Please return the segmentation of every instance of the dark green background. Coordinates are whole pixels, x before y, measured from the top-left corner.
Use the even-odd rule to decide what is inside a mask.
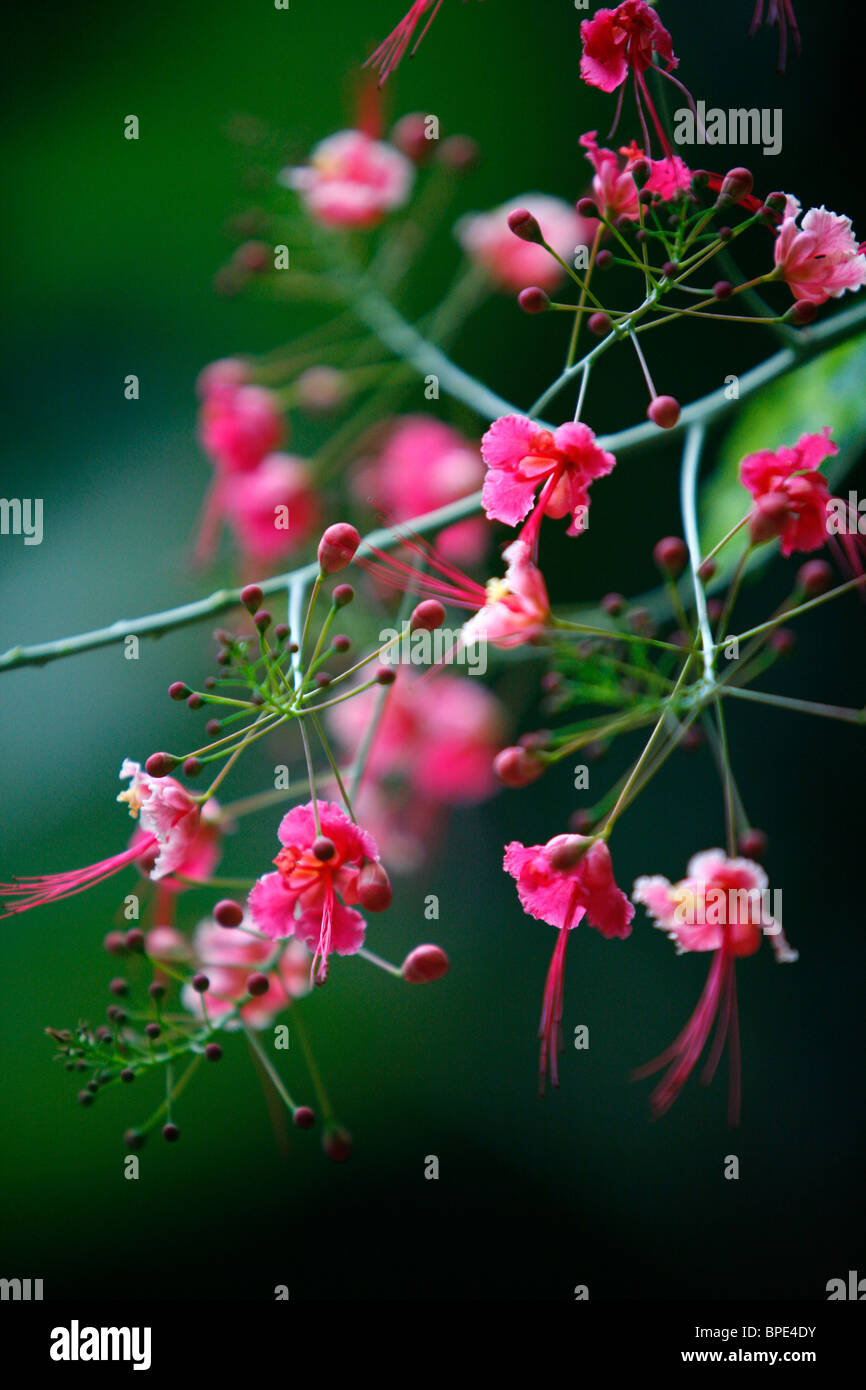
[[[344,962],[306,1010],[320,1063],[357,1148],[349,1165],[330,1165],[307,1134],[281,1157],[242,1041],[197,1081],[180,1106],[181,1144],[144,1149],[140,1181],[124,1181],[121,1132],[157,1103],[157,1085],[107,1093],[83,1112],[41,1029],[101,1014],[113,965],[98,948],[126,888],[118,881],[72,903],[2,923],[3,1232],[0,1274],[44,1278],[46,1295],[266,1298],[282,1283],[298,1298],[566,1298],[583,1282],[594,1298],[821,1298],[827,1280],[866,1265],[862,1236],[862,740],[836,725],[736,708],[729,723],[745,803],[771,836],[770,882],[784,887],[787,933],[802,952],[798,966],[777,970],[767,950],[739,970],[746,1103],[740,1131],[726,1131],[724,1073],[707,1093],[692,1083],[662,1123],[647,1121],[646,1088],[629,1084],[628,1069],[666,1046],[696,1003],[707,960],[681,959],[641,916],[627,944],[580,932],[567,968],[566,1031],[589,1024],[591,1051],[564,1054],[562,1090],[540,1104],[534,1092],[535,1029],[553,932],[523,916],[498,862],[505,839],[547,840],[575,806],[568,773],[455,818],[435,868],[415,882],[401,881],[396,909],[370,933],[370,944],[392,958],[429,934],[423,895],[440,894],[438,937],[454,959],[451,977],[429,990],[405,990],[357,961]],[[201,364],[228,351],[268,349],[310,320],[290,307],[214,298],[210,278],[227,253],[224,219],[244,207],[243,174],[251,159],[224,136],[229,117],[250,112],[291,135],[282,150],[298,152],[351,120],[358,61],[395,21],[403,0],[295,0],[287,13],[261,0],[182,5],[43,7],[18,19],[6,92],[2,495],[46,498],[44,545],[0,541],[0,647],[57,636],[196,597],[206,582],[187,570],[188,540],[208,471],[195,449],[193,382]],[[114,799],[122,756],[141,757],[188,726],[163,695],[169,679],[209,669],[208,625],[145,646],[137,664],[113,649],[0,678],[3,787],[0,877],[83,864],[121,847],[126,830]],[[577,80],[579,18],[569,0],[446,2],[418,57],[388,85],[392,115],[419,108],[479,140],[485,157],[461,194],[461,208],[485,207],[531,187],[574,197],[586,182],[576,134],[609,123],[612,103]],[[777,79],[774,35],[746,40],[752,0],[712,6],[665,3],[684,80],[710,104],[785,105],[785,147],[762,183],[865,219],[839,96],[847,82],[844,28],[803,12],[806,57]],[[584,599],[652,584],[651,543],[676,523],[676,448],[662,448],[623,464],[593,505],[593,526],[578,548],[551,543],[555,592]],[[616,833],[616,874],[625,887],[642,871],[681,876],[688,855],[723,837],[718,786],[707,754],[677,757]],[[488,305],[457,345],[456,357],[524,406],[558,370],[563,345],[547,321],[526,321],[506,298]],[[862,611],[853,599],[802,625],[800,648],[773,688],[849,704],[862,703]],[[766,355],[773,343],[743,334],[672,336],[653,359],[662,387],[688,400]],[[633,423],[644,411],[634,363],[617,359],[593,381],[592,423],[601,430]],[[226,854],[225,871],[252,871],[271,854],[276,817],[263,815]],[[785,589],[778,571],[748,595],[744,612],[758,620]],[[141,376],[141,401],[123,401],[126,373]],[[122,139],[123,116],[140,115],[141,140]],[[723,1180],[724,1156],[740,1156],[741,1180]],[[425,1155],[439,1155],[440,1181],[423,1180]],[[264,762],[237,781],[252,788],[266,777]],[[617,775],[625,749],[593,775]],[[446,227],[438,255],[454,256]]]

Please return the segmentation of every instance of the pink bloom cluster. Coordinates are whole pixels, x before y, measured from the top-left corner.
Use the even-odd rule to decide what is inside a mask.
[[[745,457],[740,466],[740,480],[756,500],[752,518],[752,535],[755,540],[767,539],[774,534],[780,537],[782,555],[789,556],[796,551],[809,551],[821,547],[827,540],[827,506],[830,496],[827,480],[818,468],[825,459],[838,453],[838,446],[829,438],[831,427],[827,426],[818,434],[805,434],[792,446],[784,446],[776,451],[762,450]]]
[[[363,461],[353,475],[352,488],[357,500],[382,512],[388,522],[403,522],[436,509],[476,491],[481,485],[484,471],[478,447],[448,425],[427,415],[410,415],[395,419],[376,455]],[[472,518],[442,529],[437,538],[437,547],[445,557],[459,564],[470,564],[481,557],[486,549],[487,529],[482,519]]]
[[[212,557],[223,523],[231,525],[245,561],[263,568],[295,551],[306,540],[318,520],[319,507],[307,462],[292,455],[277,451],[286,431],[276,396],[268,390],[247,383],[245,364],[230,359],[209,365],[199,377],[199,391],[202,398],[199,425],[199,439],[216,472],[206,502],[196,553],[200,562]]]
[[[193,1014],[216,1021],[233,1010],[236,1004],[248,994],[247,982],[273,955],[273,945],[250,934],[251,921],[247,918],[236,928],[224,928],[210,918],[199,923],[192,937],[192,953],[196,968],[207,976],[209,988],[202,994],[189,983],[182,987],[181,1002]],[[294,939],[287,943],[276,965],[267,972],[268,988],[265,993],[250,998],[240,1009],[240,1019],[254,1029],[265,1028],[296,999],[310,990],[310,953],[301,941]],[[240,1021],[232,1020],[225,1024],[227,1030],[240,1027]],[[149,950],[159,945],[149,940]]]
[[[594,199],[607,220],[612,221],[621,216],[634,221],[639,218],[639,191],[632,172],[633,167],[638,160],[649,163],[650,173],[642,187],[669,202],[677,193],[690,189],[692,172],[680,157],[672,154],[658,160],[648,159],[636,145],[621,148],[618,154],[610,149],[598,146],[595,131],[590,131],[580,137],[580,141],[594,170],[592,185]]]
[[[492,795],[498,786],[491,767],[503,737],[506,713],[497,697],[479,681],[438,669],[434,676],[403,665],[389,691],[366,762],[365,778],[356,807],[393,867],[408,873],[427,861],[443,826],[443,813],[448,806],[474,804]],[[330,728],[346,757],[354,755],[375,712],[378,696],[372,688],[328,710]]]
[[[308,213],[317,221],[328,226],[346,228],[369,228],[378,224],[388,213],[405,205],[410,196],[415,176],[414,166],[401,152],[388,143],[374,139],[362,130],[348,129],[329,136],[314,147],[307,165],[286,170],[281,180],[300,193]]]

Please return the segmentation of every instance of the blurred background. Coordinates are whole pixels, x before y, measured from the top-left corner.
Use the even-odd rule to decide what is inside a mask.
[[[426,990],[409,990],[357,960],[345,960],[303,1012],[339,1116],[356,1138],[350,1163],[329,1164],[312,1135],[295,1135],[282,1153],[243,1039],[183,1096],[178,1146],[150,1140],[137,1182],[124,1180],[122,1133],[159,1103],[161,1079],[107,1092],[85,1112],[42,1030],[101,1020],[115,966],[99,947],[132,880],[117,880],[71,902],[2,923],[2,1275],[44,1279],[46,1297],[266,1298],[282,1283],[295,1299],[568,1299],[579,1283],[595,1298],[822,1298],[827,1280],[866,1266],[863,1242],[862,735],[836,724],[739,705],[728,714],[735,767],[750,817],[770,835],[769,882],[784,889],[786,933],[802,954],[798,966],[779,970],[766,949],[739,969],[744,1095],[742,1127],[727,1131],[725,1063],[709,1092],[692,1082],[662,1122],[649,1122],[646,1085],[631,1085],[628,1070],[667,1046],[694,1008],[708,963],[681,959],[640,913],[628,943],[581,931],[568,955],[565,1032],[589,1025],[590,1051],[564,1054],[561,1091],[537,1100],[535,1032],[554,930],[524,917],[499,861],[505,840],[543,841],[562,829],[576,802],[568,767],[530,788],[454,814],[434,865],[399,884],[395,909],[372,926],[367,942],[392,960],[430,936],[451,954],[452,975]],[[195,444],[195,374],[213,357],[270,349],[316,321],[309,308],[214,295],[212,277],[231,250],[224,225],[248,204],[258,153],[237,140],[238,116],[263,122],[274,169],[354,119],[359,63],[399,18],[403,0],[297,0],[284,12],[261,0],[121,7],[85,2],[18,12],[3,112],[7,200],[2,357],[5,444],[0,495],[45,498],[44,544],[0,537],[0,647],[50,639],[194,599],[232,575],[193,573],[189,545],[209,471]],[[212,669],[210,623],[143,644],[136,663],[114,648],[0,677],[1,879],[88,863],[123,847],[129,824],[114,803],[120,761],[172,743],[186,715],[164,698],[168,681]],[[452,217],[534,188],[572,199],[586,191],[587,169],[576,136],[608,126],[613,104],[578,81],[580,12],[568,0],[445,3],[417,57],[387,83],[387,119],[415,110],[438,114],[443,134],[469,133],[482,150],[430,252],[431,282],[456,261]],[[761,169],[761,192],[780,187],[865,223],[862,184],[851,177],[845,33],[799,3],[805,54],[777,78],[775,31],[747,40],[752,0],[712,8],[671,0],[661,7],[688,87],[711,106],[784,106],[784,150]],[[553,595],[590,602],[612,588],[635,594],[654,584],[651,545],[676,529],[677,448],[661,441],[595,491],[592,529],[576,544],[548,541]],[[723,841],[722,805],[707,750],[677,755],[617,829],[614,863],[621,886],[648,871],[679,878],[691,853]],[[505,295],[488,303],[460,337],[453,355],[507,398],[526,406],[558,371],[565,345],[555,321],[526,319]],[[799,624],[799,645],[771,688],[852,706],[863,703],[863,608],[851,597]],[[774,351],[770,335],[683,333],[653,349],[659,387],[689,401]],[[590,421],[598,431],[630,425],[644,414],[637,368],[612,354],[593,379]],[[227,847],[222,873],[252,873],[272,856],[276,812],[260,815]],[[758,622],[786,592],[793,561],[748,589],[743,616]],[[796,436],[796,402],[775,398],[768,446]],[[274,758],[245,762],[232,792],[266,785]],[[614,779],[638,746],[618,748],[591,776]],[[307,1094],[299,1054],[290,1051],[285,1075]],[[181,901],[181,924],[193,925],[205,893]],[[424,921],[425,895],[439,895],[440,922]],[[139,115],[141,139],[122,138],[126,114]],[[126,374],[140,376],[140,400],[123,399]],[[851,372],[838,390],[857,399],[863,379]],[[727,1154],[740,1157],[740,1180],[723,1180]],[[425,1156],[437,1155],[440,1180],[424,1180]],[[844,464],[856,466],[856,428]]]

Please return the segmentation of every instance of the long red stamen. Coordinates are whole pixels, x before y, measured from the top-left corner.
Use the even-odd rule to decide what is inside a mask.
[[[84,891],[145,856],[159,843],[156,835],[150,835],[121,853],[87,867],[54,875],[39,876],[27,879],[17,879],[10,884],[0,884],[0,897],[8,900],[18,898],[0,915],[0,919],[23,912],[48,903],[59,901]]]

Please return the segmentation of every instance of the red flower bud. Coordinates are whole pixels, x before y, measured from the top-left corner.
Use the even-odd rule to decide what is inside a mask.
[[[544,312],[550,308],[550,298],[544,290],[536,286],[530,286],[520,291],[517,298],[519,307],[527,314],[536,314]]]
[[[647,410],[647,417],[660,428],[667,429],[673,428],[678,422],[680,415],[680,405],[675,398],[669,395],[659,395],[652,400]]]
[[[817,559],[805,563],[798,572],[796,578],[797,585],[808,597],[816,597],[828,591],[833,581],[833,572],[829,564],[823,560]]]
[[[723,179],[719,196],[738,202],[749,195],[753,186],[753,176],[749,170],[740,165],[728,171]]]
[[[242,604],[246,607],[250,614],[254,614],[260,606],[262,601],[263,596],[261,588],[253,583],[243,588],[240,596]]]
[[[347,523],[336,523],[327,528],[323,534],[318,549],[318,561],[321,573],[330,575],[339,572],[351,562],[360,543],[360,536],[355,527]]]
[[[522,747],[511,746],[503,749],[496,755],[493,764],[494,773],[505,786],[512,788],[521,788],[540,778],[545,770],[545,765],[535,753]]]
[[[214,909],[214,919],[221,927],[230,928],[239,926],[243,919],[243,910],[237,902],[229,899],[219,900]]]
[[[410,983],[429,983],[441,978],[448,973],[450,966],[449,958],[441,948],[434,944],[421,944],[413,949],[405,959],[401,968],[402,977]]]
[[[429,599],[421,602],[414,609],[410,618],[410,631],[420,630],[425,631],[434,631],[443,625],[445,618],[445,610],[442,604],[436,599]]]
[[[509,228],[513,234],[525,241],[539,244],[543,244],[544,239],[539,224],[534,216],[525,208],[513,210],[509,215],[507,220]]]
[[[393,899],[393,892],[387,872],[381,862],[369,860],[363,865],[358,875],[357,888],[360,903],[369,912],[381,912],[390,907]]]
[[[655,546],[653,550],[653,558],[659,570],[674,579],[678,578],[683,572],[688,562],[688,549],[685,542],[681,538],[672,536],[661,539]]]

